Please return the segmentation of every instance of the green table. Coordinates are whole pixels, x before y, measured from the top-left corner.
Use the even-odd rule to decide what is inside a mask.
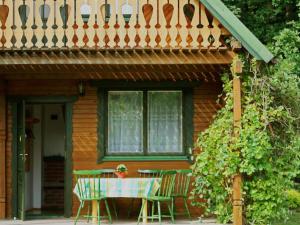
[[[90,190],[93,193],[109,198],[141,198],[146,204],[144,208],[143,215],[143,222],[146,223],[147,213],[147,203],[145,198],[155,195],[159,188],[161,182],[161,178],[126,178],[122,179],[118,178],[105,178],[93,179],[83,178],[78,180],[78,182],[82,182],[84,184],[83,193],[88,195]],[[97,201],[93,201],[92,214],[93,216],[97,215]],[[74,193],[79,196],[77,184],[74,189]],[[100,190],[94,190],[99,188],[99,183],[100,181]],[[95,218],[92,222],[97,222]]]

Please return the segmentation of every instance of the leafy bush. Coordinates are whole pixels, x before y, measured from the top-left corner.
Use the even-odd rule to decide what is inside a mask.
[[[296,190],[292,189],[287,191],[287,196],[289,207],[289,208],[294,209],[300,208],[300,192]]]
[[[300,77],[296,72],[294,63],[290,64],[288,60],[282,59],[281,64],[273,67],[266,67],[254,61],[248,62],[246,58],[242,86],[243,96],[242,101],[243,113],[239,130],[240,135],[237,139],[233,137],[233,107],[232,80],[228,74],[223,76],[225,99],[226,104],[217,114],[214,121],[208,129],[200,134],[196,144],[202,151],[197,157],[193,169],[195,179],[193,192],[194,204],[204,208],[206,213],[217,215],[219,222],[228,223],[232,217],[232,185],[234,174],[241,173],[243,177],[244,216],[249,224],[264,225],[288,216],[287,200],[285,191],[293,186],[292,179],[299,174],[300,162],[299,108],[300,104]],[[196,201],[200,198],[206,201]]]

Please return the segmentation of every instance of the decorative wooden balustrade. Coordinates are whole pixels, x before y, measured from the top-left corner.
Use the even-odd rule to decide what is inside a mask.
[[[0,0],[0,20],[1,24],[0,39],[0,51],[4,49],[19,49],[91,48],[95,49],[106,48],[128,49],[135,48],[167,48],[179,49],[183,48],[202,49],[226,49],[226,40],[230,34],[220,23],[198,0]]]

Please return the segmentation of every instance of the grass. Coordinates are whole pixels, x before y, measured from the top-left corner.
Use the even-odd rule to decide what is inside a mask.
[[[288,221],[284,222],[283,221],[273,224],[276,225],[299,225],[300,223],[300,211],[298,210],[299,211],[294,211],[294,212],[290,217]]]

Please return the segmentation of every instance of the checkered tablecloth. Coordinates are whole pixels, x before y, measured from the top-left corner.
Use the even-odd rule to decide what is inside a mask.
[[[81,185],[81,190],[84,195],[89,195],[89,191],[90,192],[97,195],[99,194],[104,197],[113,198],[120,198],[118,197],[127,198],[144,198],[154,196],[158,190],[161,182],[161,178],[126,178],[122,179],[116,178],[102,178],[96,179],[82,178],[78,180],[78,181],[74,189],[74,193],[80,198],[78,185]],[[99,181],[100,183],[100,191],[99,188]]]

